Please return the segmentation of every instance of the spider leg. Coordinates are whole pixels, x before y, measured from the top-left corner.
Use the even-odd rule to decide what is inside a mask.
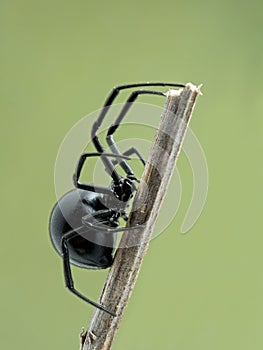
[[[178,84],[162,82],[145,82],[143,83],[139,83],[120,85],[116,87],[113,88],[106,100],[103,107],[104,107],[95,123],[93,125],[91,134],[92,138],[92,139],[96,148],[99,152],[103,152],[102,148],[103,150],[103,147],[97,138],[96,134],[104,119],[106,115],[109,108],[118,95],[120,91],[127,89],[133,88],[148,87],[154,87],[152,86],[161,87],[180,87],[182,88],[186,86],[183,84]],[[93,141],[94,137],[97,139]]]
[[[116,131],[127,113],[131,107],[133,103],[140,95],[147,94],[163,96],[166,96],[166,94],[162,92],[149,90],[137,90],[133,92],[132,92],[126,102],[116,120],[114,124],[112,124],[108,131],[107,135],[106,140],[112,152],[116,153],[117,154],[121,154],[120,150],[119,150],[113,137],[113,135]],[[128,163],[124,160],[123,160],[119,162],[119,163],[128,176],[133,176],[134,174],[131,168]]]
[[[82,153],[80,157],[75,171],[73,175],[73,182],[75,187],[77,188],[86,190],[98,193],[108,194],[112,194],[112,190],[109,188],[99,186],[90,184],[83,183],[79,182],[80,175],[84,164],[86,159],[90,157],[100,156],[102,160],[104,159],[108,159],[108,157],[119,158],[126,159],[130,159],[127,156],[118,154],[108,153]]]
[[[151,83],[147,82],[145,83],[138,83],[121,85],[114,88],[109,95],[106,100],[103,107],[104,107],[99,115],[98,119],[94,123],[92,128],[91,135],[92,141],[97,151],[102,153],[104,152],[104,148],[97,135],[97,132],[103,121],[106,115],[108,110],[117,96],[118,96],[119,92],[126,89],[142,87],[154,87],[152,86],[161,87],[185,87],[185,85],[181,84],[168,83],[162,82],[155,82]],[[111,160],[107,158],[102,159],[102,160],[108,172],[116,183],[120,178],[120,177],[114,168],[114,166]]]
[[[133,147],[132,147],[126,151],[122,153],[122,155],[129,156],[134,155],[132,154],[136,154],[143,164],[144,165],[146,164],[145,159],[144,161],[143,157],[137,149]],[[114,160],[113,163],[115,165],[119,164],[119,161],[118,160]]]
[[[66,285],[67,288],[74,294],[81,299],[92,305],[97,308],[106,312],[113,316],[117,316],[118,315],[114,312],[108,309],[102,305],[95,302],[94,302],[83,295],[75,289],[74,284],[73,278],[71,270],[69,255],[68,242],[70,239],[78,235],[78,233],[72,230],[63,236],[61,243],[62,247],[62,254],[63,260],[64,274]]]
[[[86,215],[82,217],[82,221],[83,225],[88,226],[94,230],[96,230],[102,232],[109,233],[133,231],[133,230],[138,229],[140,230],[145,228],[145,225],[132,226],[130,227],[112,228],[106,227],[109,225],[107,225],[102,222],[96,219],[96,223],[92,222],[93,219],[95,219],[95,216],[102,216],[106,214],[108,217],[108,214],[112,213],[117,212],[117,209],[103,209],[91,214]],[[103,221],[106,222],[110,222],[108,221]]]

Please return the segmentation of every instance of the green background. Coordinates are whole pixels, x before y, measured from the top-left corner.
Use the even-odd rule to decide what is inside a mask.
[[[191,124],[206,154],[209,170],[209,193],[204,211],[192,230],[185,235],[179,233],[192,194],[192,177],[185,156],[181,155],[178,165],[183,184],[183,199],[176,220],[162,235],[152,241],[136,286],[114,345],[113,349],[138,350],[173,349],[188,350],[223,349],[228,350],[263,349],[262,324],[263,320],[262,223],[262,163],[263,127],[261,110],[263,105],[262,74],[262,2],[258,1],[116,1],[0,1],[1,31],[1,136],[1,254],[0,349],[78,349],[78,335],[82,326],[87,327],[94,310],[68,293],[64,287],[60,260],[50,244],[47,226],[50,211],[56,200],[53,180],[55,159],[59,146],[68,130],[82,117],[99,108],[112,87],[120,83],[143,81],[166,81],[203,83],[203,97],[199,99]],[[95,299],[99,296],[107,272],[79,271],[75,270],[79,286]]]

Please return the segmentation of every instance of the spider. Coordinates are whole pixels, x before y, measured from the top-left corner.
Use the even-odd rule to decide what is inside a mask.
[[[88,269],[106,269],[112,265],[114,257],[114,250],[117,232],[130,231],[143,228],[143,226],[127,227],[118,227],[120,218],[128,220],[126,210],[136,190],[136,185],[139,181],[135,176],[133,170],[128,162],[133,154],[137,156],[144,166],[145,162],[140,152],[136,148],[132,147],[122,153],[117,146],[113,136],[137,97],[144,94],[166,96],[164,92],[153,90],[138,89],[133,91],[122,108],[114,123],[109,128],[107,132],[106,141],[112,153],[106,153],[97,133],[111,105],[122,90],[146,87],[185,87],[181,84],[166,83],[160,82],[148,83],[140,83],[121,85],[114,88],[109,95],[97,119],[92,126],[91,140],[97,152],[91,153],[83,153],[80,157],[73,178],[74,188],[59,199],[52,211],[49,226],[51,240],[55,249],[62,257],[65,282],[67,288],[74,294],[91,305],[116,317],[115,312],[91,300],[75,289],[71,268],[71,264]],[[108,188],[80,182],[80,175],[84,164],[89,157],[99,157],[105,167],[105,170],[112,179]],[[122,168],[126,176],[121,176],[116,169],[116,164]]]

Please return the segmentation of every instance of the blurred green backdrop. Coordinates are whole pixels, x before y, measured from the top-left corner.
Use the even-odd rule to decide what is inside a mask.
[[[262,325],[263,319],[262,226],[261,222],[263,125],[261,112],[263,104],[262,75],[262,1],[169,1],[164,2],[144,1],[11,1],[2,0],[0,4],[1,30],[1,222],[1,329],[0,343],[2,349],[77,349],[79,331],[88,324],[93,312],[92,308],[73,297],[64,287],[60,260],[50,244],[47,230],[49,213],[56,200],[53,181],[54,165],[58,148],[68,130],[82,117],[100,107],[110,89],[119,83],[143,81],[166,81],[203,83],[203,97],[199,99],[191,124],[205,151],[209,169],[209,195],[204,212],[190,232],[180,236],[179,230],[190,201],[192,189],[191,173],[184,155],[181,155],[178,166],[183,183],[183,200],[176,219],[166,232],[152,242],[116,340],[113,349],[140,350],[173,349],[188,350],[223,349],[228,350],[263,349]],[[75,271],[82,290],[86,288],[90,297],[97,299],[107,272]]]

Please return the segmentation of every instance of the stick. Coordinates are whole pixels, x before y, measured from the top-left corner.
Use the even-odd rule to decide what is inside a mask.
[[[114,262],[109,273],[99,301],[109,309],[115,311],[119,316],[114,317],[103,311],[96,309],[90,325],[85,337],[82,336],[82,350],[110,350],[119,326],[125,309],[136,281],[142,262],[150,241],[158,214],[175,166],[197,97],[200,93],[200,88],[188,83],[184,89],[176,90],[170,90],[167,94],[167,100],[162,115],[159,127],[157,131],[141,181],[133,203],[133,207],[127,225],[130,226],[145,224],[145,229],[124,233],[121,240],[120,245],[115,255]]]

